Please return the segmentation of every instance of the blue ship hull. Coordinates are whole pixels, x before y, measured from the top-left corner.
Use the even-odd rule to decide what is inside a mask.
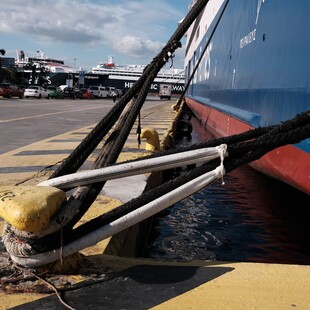
[[[294,117],[299,113],[310,110],[310,39],[306,32],[310,27],[310,19],[308,15],[310,8],[310,2],[305,0],[294,1],[290,0],[231,0],[228,4],[186,94],[186,99],[192,107],[197,116],[204,122],[208,120],[214,133],[220,136],[227,134],[237,133],[245,129],[276,124]],[[207,23],[208,16],[214,11],[215,1],[209,1],[203,13],[192,27],[187,35],[186,60],[186,81],[188,80],[206,44],[227,1],[222,1],[214,15],[211,23]],[[294,150],[306,161],[301,168],[305,176],[291,176],[300,179],[292,182],[275,171],[286,167],[267,167],[264,163],[256,165],[263,172],[298,187],[309,194],[310,190],[310,138],[294,146]],[[212,122],[212,115],[216,115],[218,121],[220,117],[218,113],[234,120],[234,128],[229,132],[224,133],[220,125],[215,126]],[[208,29],[204,34],[201,29]],[[278,165],[279,161],[273,164]]]

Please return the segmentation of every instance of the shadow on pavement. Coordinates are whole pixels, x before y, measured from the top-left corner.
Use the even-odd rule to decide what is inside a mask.
[[[235,268],[225,267],[199,267],[138,265],[127,269],[114,275],[101,283],[89,286],[73,291],[69,291],[63,294],[64,300],[72,307],[76,309],[149,309],[195,288],[224,274],[233,270]],[[56,296],[56,294],[42,299],[16,307],[10,309],[37,309],[65,309]]]

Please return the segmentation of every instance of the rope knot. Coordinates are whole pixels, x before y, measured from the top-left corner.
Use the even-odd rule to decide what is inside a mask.
[[[168,62],[170,58],[172,60],[175,56],[174,52],[175,52],[176,49],[182,47],[182,43],[180,41],[174,40],[173,40],[171,44],[167,48],[164,52],[164,56],[163,58],[165,62]]]
[[[219,166],[215,169],[217,176],[222,179],[222,185],[225,185],[224,178],[224,176],[226,173],[224,165],[224,159],[227,155],[228,157],[227,146],[226,144],[221,144],[221,145],[217,147],[221,162]]]

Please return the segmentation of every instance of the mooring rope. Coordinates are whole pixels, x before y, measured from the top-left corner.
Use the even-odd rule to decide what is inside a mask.
[[[51,178],[75,172],[79,169],[88,157],[107,134],[121,114],[128,102],[135,97],[142,88],[147,78],[154,72],[158,72],[173,55],[175,51],[180,45],[181,40],[190,26],[200,13],[209,1],[210,0],[198,0],[180,24],[176,30],[162,50],[145,69],[142,75],[134,85],[128,90],[108,113],[85,138],[69,156],[55,171],[50,177]]]
[[[270,151],[284,145],[297,143],[305,139],[310,137],[310,111],[295,117],[293,120],[290,120],[261,135],[259,138],[248,141],[235,143],[228,145],[228,151],[229,155],[225,160],[225,166],[226,174],[243,165],[249,163],[260,158]],[[84,224],[77,228],[75,232],[68,237],[72,240],[88,232],[96,227],[100,227],[137,208],[149,202],[178,187],[194,178],[215,168],[218,164],[218,159],[193,169],[187,173],[180,176],[153,189],[109,212],[100,216],[99,217]],[[215,140],[210,142],[210,146],[218,141]],[[291,128],[288,131],[287,127]],[[205,143],[200,146],[205,146]],[[259,128],[257,131],[261,131]]]
[[[297,143],[305,139],[310,137],[310,110],[297,116],[293,119],[276,126],[254,129],[246,133],[226,138],[212,140],[208,142],[193,146],[195,150],[199,147],[213,146],[224,140],[238,141],[228,145],[228,150],[229,156],[225,160],[225,169],[227,173],[243,165],[258,159],[271,150],[284,145]],[[93,219],[64,235],[63,245],[65,245],[74,241],[114,221],[164,195],[187,183],[205,173],[214,169],[219,165],[218,160],[214,160],[204,165],[195,168],[184,174],[159,186],[124,204],[123,205]],[[39,253],[59,248],[60,243],[56,241],[59,240],[59,231],[55,233],[41,238],[30,239],[18,237],[28,245],[23,249],[32,256],[34,252]],[[14,237],[14,232],[8,230],[8,237]],[[17,253],[19,248],[14,248],[11,252]],[[252,138],[257,135],[257,138]]]
[[[139,85],[139,89],[130,93],[131,99],[130,103],[125,106],[120,104],[123,109],[123,114],[121,114],[116,126],[108,139],[102,148],[96,160],[93,168],[105,167],[115,163],[135,121],[144,103],[151,84],[161,69],[170,58],[173,57],[175,50],[181,46],[180,41],[192,23],[202,10],[209,0],[202,0],[197,2],[179,26],[166,45],[162,50],[145,69],[141,77],[135,85]],[[85,213],[96,199],[105,183],[105,182],[94,184],[78,188],[71,196],[70,199],[80,201],[79,208],[69,223],[66,223],[64,229],[65,233],[70,231],[73,227]],[[74,160],[75,156],[71,156],[70,160],[64,162],[61,168],[51,176],[53,177],[65,174],[71,173],[72,168],[69,164]],[[83,152],[89,154],[89,148]],[[119,115],[120,111],[119,108],[115,114]],[[92,135],[96,135],[93,129]],[[104,117],[102,122],[106,122]],[[76,153],[80,152],[76,149]],[[129,100],[129,95],[126,96]],[[97,146],[92,145],[92,148]],[[83,161],[79,160],[80,164]],[[87,143],[84,144],[86,148]],[[83,158],[85,161],[85,154]]]
[[[90,232],[82,237],[77,239],[72,242],[67,244],[60,248],[30,256],[22,257],[13,253],[11,255],[12,260],[27,267],[35,267],[58,260],[61,253],[65,257],[75,253],[87,247],[94,245],[100,241],[109,237],[119,232],[152,216],[180,200],[203,188],[217,179],[223,177],[225,172],[222,164],[212,171],[210,171],[170,192],[133,211],[121,217],[110,223]]]
[[[142,75],[137,82],[133,85],[110,111],[85,138],[80,144],[49,178],[52,178],[74,172],[76,172],[114,124],[130,100],[134,101],[137,97],[137,105],[140,109],[145,98],[149,87],[144,87],[142,92],[143,85],[151,83],[152,75],[153,79],[166,62],[174,55],[174,51],[180,46],[180,41],[189,27],[210,0],[198,0],[184,19],[163,49],[145,69]],[[52,219],[51,224],[45,231],[38,235],[52,234],[59,231],[60,227],[64,227],[64,233],[70,233],[71,229],[74,224],[86,211],[96,198],[104,184],[101,183],[86,187],[81,187],[77,189],[69,199],[66,205],[57,216]],[[30,233],[20,232],[7,224],[7,230],[17,231],[16,234],[20,234],[19,238],[30,238],[34,235]],[[113,158],[109,157],[103,160],[99,159],[95,162],[101,161],[100,166],[108,165],[114,162],[117,155]],[[100,157],[108,156],[112,153],[117,154],[111,147],[108,155],[101,152]],[[114,131],[109,139],[109,144],[113,140],[113,136],[118,134]],[[65,226],[71,221],[71,225]],[[139,109],[135,109],[137,114]],[[118,143],[121,144],[119,139]]]
[[[94,165],[94,169],[109,166],[115,163],[127,139],[132,127],[134,124],[138,114],[146,98],[149,87],[160,69],[159,68],[149,76],[144,85],[145,91],[141,91],[136,99],[132,99],[131,103],[125,108],[112,133],[102,148],[100,153],[97,158]],[[73,217],[69,223],[68,222],[64,228],[65,232],[70,231],[75,224],[76,224],[89,208],[96,199],[106,182],[102,182],[85,186],[79,188],[72,194],[71,199],[76,200],[81,202],[78,212]],[[125,122],[127,126],[123,126]]]
[[[6,224],[3,239],[8,251],[12,256],[30,257],[49,251],[59,251],[61,246],[67,247],[72,243],[76,243],[86,235],[94,233],[102,227],[118,220],[123,217],[156,200],[199,177],[212,171],[219,165],[219,160],[213,160],[159,186],[144,193],[140,196],[74,229],[73,227],[85,213],[95,200],[104,185],[105,181],[94,184],[78,187],[70,197],[65,207],[60,210],[46,230],[37,234],[22,232]],[[180,45],[180,40],[186,31],[208,2],[208,0],[198,0],[194,6],[163,49],[146,68],[140,79],[128,91],[87,136],[81,143],[52,175],[51,178],[71,173],[77,171],[91,153],[114,126],[112,132],[104,144],[92,168],[108,167],[115,163],[133,125],[143,105],[150,85],[164,64],[173,56],[175,51]],[[243,165],[258,159],[273,149],[284,145],[297,143],[310,136],[310,115],[309,111],[297,116],[293,119],[278,125],[255,129],[235,136],[212,140],[208,142],[166,152],[148,158],[207,147],[212,147],[222,144],[227,144],[229,157],[225,159],[225,169],[227,173]]]

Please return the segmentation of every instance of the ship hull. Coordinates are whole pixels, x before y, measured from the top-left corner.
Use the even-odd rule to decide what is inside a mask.
[[[62,85],[66,84],[67,79],[73,79],[73,85],[79,85],[83,87],[87,88],[90,86],[100,86],[98,85],[113,87],[118,88],[116,89],[126,90],[132,87],[139,77],[131,78],[133,77],[122,77],[105,74],[87,73],[84,74],[82,80],[83,84],[81,85],[81,76],[77,73],[53,73],[49,75],[49,83],[55,85]],[[150,86],[149,93],[153,95],[158,95],[160,87],[160,84],[172,84],[172,95],[179,96],[184,90],[184,82],[176,83],[175,81],[171,82],[166,79],[158,80],[160,79],[156,79]]]
[[[186,95],[186,101],[203,124],[217,137],[227,136],[240,133],[253,128],[278,124],[294,117],[298,114],[310,110],[310,40],[302,34],[310,27],[310,21],[306,14],[310,8],[310,3],[306,1],[293,2],[288,0],[255,0],[251,1],[241,0],[230,0],[204,54],[204,48],[227,1],[221,1],[210,0],[204,11],[187,33],[187,41],[185,63],[186,82],[188,81],[196,64],[201,57],[201,62],[188,88]],[[287,183],[310,195],[310,138],[295,145],[289,145],[274,150],[251,164],[256,169],[270,176]],[[207,29],[204,34],[201,29]]]
[[[175,96],[181,95],[185,88],[184,83],[184,82],[177,83],[174,81],[169,81],[166,79],[155,79],[151,85],[149,89],[149,94],[154,95],[158,95],[159,93],[161,83],[162,84],[171,84],[172,86],[172,95]],[[122,78],[115,76],[111,75],[107,80],[107,86],[109,86],[124,90],[131,88],[138,79],[138,78],[129,78],[124,77]]]
[[[266,154],[262,158],[251,163],[250,166],[264,174],[271,177],[286,183],[310,195],[309,179],[310,163],[310,158],[309,153],[304,152],[294,145],[288,145],[276,149]],[[186,102],[196,116],[210,133],[212,135],[216,137],[224,137],[241,133],[248,130],[256,128],[247,123],[213,108],[204,105],[192,99],[187,98]]]

